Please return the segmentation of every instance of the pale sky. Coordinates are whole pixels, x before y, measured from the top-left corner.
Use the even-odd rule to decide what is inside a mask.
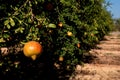
[[[120,0],[105,0],[108,1],[112,4],[110,7],[107,7],[108,11],[110,11],[113,16],[111,17],[116,18],[120,18]]]

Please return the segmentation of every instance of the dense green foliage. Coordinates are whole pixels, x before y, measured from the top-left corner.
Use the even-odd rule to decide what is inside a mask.
[[[43,47],[43,56],[45,57],[39,57],[40,60],[44,58],[50,59],[54,63],[61,66],[60,67],[60,68],[65,67],[66,69],[70,69],[70,67],[82,62],[83,53],[86,51],[90,50],[91,48],[95,46],[95,44],[99,42],[104,36],[106,34],[111,30],[113,26],[113,22],[111,16],[111,14],[107,11],[105,6],[103,6],[103,4],[105,5],[104,0],[18,0],[9,0],[3,1],[5,0],[0,0],[0,47],[16,47],[16,45],[22,45],[26,42],[32,40],[33,40],[37,41],[41,43]],[[19,53],[15,54],[14,55],[15,51],[11,51],[10,53],[9,51],[9,56],[7,55],[5,56],[1,55],[0,68],[4,65],[6,65],[7,66],[5,70],[13,70],[10,68],[12,63],[13,65],[11,66],[15,66],[17,65],[13,63],[16,61],[21,61],[21,54],[23,59],[24,58],[24,62],[28,61],[26,57],[23,56],[23,52],[17,52]],[[61,57],[65,60],[59,61],[59,57]],[[21,68],[21,67],[20,63],[19,65],[18,63],[17,68]],[[62,23],[62,27],[61,27],[57,24]],[[68,32],[71,32],[71,35],[68,35]],[[79,43],[80,47],[77,46]]]
[[[117,30],[120,31],[120,18],[116,19],[114,19],[114,23],[115,27],[114,26],[115,29],[113,30]]]

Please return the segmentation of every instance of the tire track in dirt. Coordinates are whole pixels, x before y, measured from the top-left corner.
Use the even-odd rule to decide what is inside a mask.
[[[70,76],[70,80],[120,80],[120,32],[111,32],[109,35],[105,36],[105,40],[101,41],[100,44],[98,44],[96,49],[91,49],[90,54],[91,54],[96,57],[91,63],[87,63],[82,66],[81,65],[77,65],[76,68],[75,72],[73,74],[71,78]]]

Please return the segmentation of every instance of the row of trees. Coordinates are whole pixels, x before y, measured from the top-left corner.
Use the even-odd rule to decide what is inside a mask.
[[[17,80],[23,78],[28,79],[32,78],[33,79],[38,79],[42,73],[40,73],[40,70],[45,70],[42,72],[46,72],[50,71],[49,68],[43,69],[39,66],[43,65],[40,63],[46,64],[52,68],[54,63],[54,66],[59,70],[64,69],[69,70],[73,69],[76,64],[81,63],[82,63],[83,59],[83,53],[89,50],[93,47],[94,47],[96,43],[103,39],[104,35],[105,35],[110,31],[112,30],[113,25],[113,21],[111,17],[111,15],[106,9],[106,4],[104,0],[50,0],[18,0],[9,0],[3,1],[5,0],[0,0],[0,32],[0,47],[8,47],[10,51],[9,50],[9,54],[5,55],[1,54],[0,57],[0,66],[1,72],[3,76],[10,75],[12,76],[17,75]],[[32,59],[27,58],[24,56],[22,51],[17,52],[14,50],[18,47],[23,47],[23,46],[25,42],[33,40],[40,42],[43,47],[43,52],[41,56],[35,61],[30,60]],[[30,71],[28,70],[32,69],[35,71]],[[18,73],[16,74],[10,74],[12,73]],[[61,73],[63,72],[58,72]],[[36,74],[31,74],[34,73]]]
[[[117,30],[120,31],[120,18],[116,19],[114,19],[114,23],[115,27],[114,26],[115,29],[113,30]]]

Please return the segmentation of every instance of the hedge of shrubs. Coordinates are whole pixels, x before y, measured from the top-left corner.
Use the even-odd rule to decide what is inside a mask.
[[[84,52],[88,51],[96,45],[99,41],[103,39],[104,35],[108,34],[112,29],[113,25],[113,21],[110,13],[106,9],[106,2],[103,0],[9,0],[3,1],[5,0],[0,0],[0,47],[7,47],[9,50],[9,52],[5,54],[4,52],[0,54],[0,65],[1,75],[6,77],[11,76],[8,78],[19,80],[23,79],[30,80],[37,79],[39,78],[43,80],[47,80],[51,78],[53,74],[48,74],[55,70],[52,68],[55,67],[61,74],[63,69],[68,70],[70,70],[74,68],[76,64],[79,64],[83,62],[82,60]],[[29,58],[25,57],[23,54],[22,49],[25,43],[32,40],[37,41],[43,46],[43,52],[41,56],[34,61],[33,61]],[[41,76],[43,75],[50,76],[48,78]],[[15,76],[17,77],[12,77]]]

